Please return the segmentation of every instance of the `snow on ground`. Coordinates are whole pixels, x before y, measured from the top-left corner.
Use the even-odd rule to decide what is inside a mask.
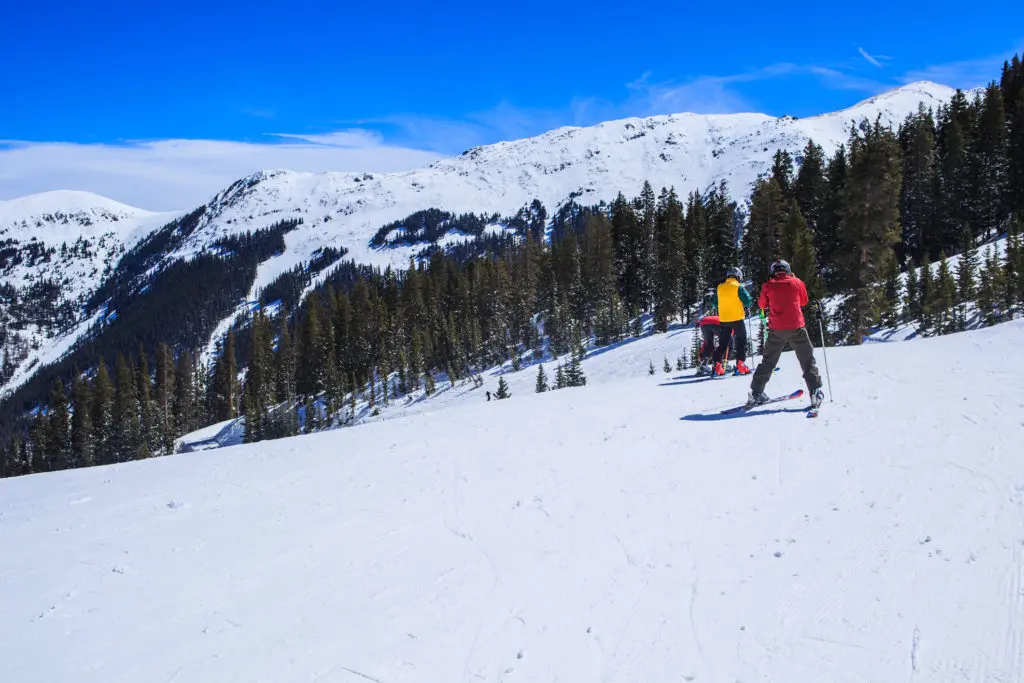
[[[817,420],[807,420],[796,401],[725,419],[717,411],[744,398],[748,383],[739,377],[696,382],[677,373],[611,378],[614,359],[647,339],[606,353],[607,382],[539,395],[515,389],[507,402],[477,401],[361,427],[143,462],[0,481],[0,653],[5,679],[22,683],[301,681],[324,683],[430,681],[778,681],[1024,681],[1024,375],[981,359],[1009,357],[1024,341],[1024,321],[909,343],[828,350],[836,396]],[[786,353],[768,392],[783,393],[802,386],[794,357]]]

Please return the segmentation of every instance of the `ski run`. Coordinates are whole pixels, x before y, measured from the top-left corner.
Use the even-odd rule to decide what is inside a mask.
[[[486,402],[480,394],[350,429],[131,463],[0,480],[0,680],[21,683],[213,683],[280,681],[315,683],[529,681],[788,683],[920,681],[1020,682],[1024,674],[1024,378],[1014,360],[1024,341],[1024,320],[934,339],[829,349],[835,395],[817,420],[805,420],[805,398],[726,417],[719,411],[745,399],[747,381],[691,382],[690,373],[639,373],[655,345],[685,347],[689,335],[655,335],[587,358],[588,387],[536,394],[531,391],[535,367],[509,374],[512,399]],[[787,352],[767,388],[773,397],[803,386],[795,359]]]

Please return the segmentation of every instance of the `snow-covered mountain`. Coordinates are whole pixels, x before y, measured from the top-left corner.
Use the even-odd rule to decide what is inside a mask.
[[[0,480],[0,656],[6,681],[83,683],[301,681],[325,683],[634,682],[1019,682],[1024,680],[1024,459],[1020,458],[1024,396],[1022,373],[981,359],[1012,358],[1024,341],[1024,320],[946,337],[828,350],[835,395],[817,420],[807,420],[798,400],[726,419],[718,411],[744,399],[747,385],[741,378],[704,382],[645,368],[688,347],[689,334],[655,334],[584,359],[588,387],[533,394],[534,367],[508,374],[512,398],[487,403],[480,388],[442,408],[361,427],[144,461]],[[778,395],[803,386],[797,362],[786,353],[768,391]]]
[[[674,186],[680,194],[705,190],[724,179],[735,199],[745,200],[756,177],[769,169],[775,150],[786,149],[798,158],[809,137],[830,152],[848,138],[851,125],[876,119],[894,127],[921,105],[934,108],[951,98],[953,89],[922,81],[879,95],[845,110],[803,119],[752,114],[709,115],[679,114],[612,121],[585,128],[564,127],[536,137],[475,148],[420,170],[389,174],[311,173],[260,171],[231,185],[190,215],[189,230],[175,229],[177,237],[148,271],[212,248],[221,239],[299,218],[303,223],[285,235],[285,251],[263,262],[248,287],[248,300],[279,275],[307,262],[322,248],[345,248],[348,257],[365,264],[403,266],[418,247],[372,246],[371,237],[383,226],[430,207],[458,213],[510,215],[536,198],[550,211],[573,198],[586,205],[611,200],[619,191],[636,196],[645,180],[656,188]],[[81,302],[98,286],[109,260],[171,217],[151,214],[84,193],[59,192],[0,203],[0,239],[16,239],[21,248],[33,240],[54,253],[49,261],[36,259],[11,268],[0,258],[0,282],[17,288],[38,280],[61,281],[67,301]],[[59,355],[85,327],[63,324],[31,332],[28,354],[5,389],[29,378],[28,368]],[[71,244],[80,235],[89,242],[80,255],[56,257],[61,242]],[[224,311],[221,331],[235,312]]]
[[[725,179],[735,199],[745,200],[757,176],[769,170],[775,150],[785,149],[798,157],[808,139],[813,139],[830,152],[847,140],[851,125],[880,117],[883,124],[895,127],[920,105],[935,107],[951,98],[953,89],[929,82],[919,82],[883,94],[841,111],[803,119],[752,114],[709,115],[681,114],[616,120],[585,128],[564,127],[536,137],[474,148],[458,156],[437,161],[426,169],[381,175],[341,173],[314,174],[277,171],[258,173],[217,196],[210,204],[205,227],[194,234],[193,245],[209,241],[212,235],[268,226],[284,217],[302,217],[307,224],[289,237],[289,247],[296,247],[292,261],[322,244],[344,245],[358,262],[403,265],[410,254],[405,250],[373,251],[368,240],[378,228],[430,206],[456,213],[468,212],[510,214],[536,198],[551,210],[575,197],[583,204],[611,200],[620,191],[635,197],[646,180],[656,188],[674,186],[682,195],[692,190],[703,191]]]
[[[140,239],[167,221],[174,214],[156,213],[129,206],[92,193],[79,191],[52,191],[0,202],[0,365],[5,351],[10,361],[26,366],[48,360],[63,348],[58,339],[68,340],[68,334],[81,320],[81,306],[102,280],[110,275],[120,256]]]

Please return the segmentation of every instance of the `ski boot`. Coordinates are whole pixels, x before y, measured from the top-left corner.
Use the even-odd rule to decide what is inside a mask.
[[[747,375],[752,373],[751,369],[742,361],[738,361],[736,365],[735,372],[736,375]]]
[[[747,407],[752,407],[762,405],[768,402],[770,399],[768,395],[762,391],[755,393],[751,391],[748,396],[748,400],[746,404]]]
[[[818,410],[821,404],[823,403],[825,396],[823,389],[820,387],[810,392],[811,410]]]
[[[722,376],[726,373],[722,363],[719,362],[714,364],[713,375],[718,376]]]
[[[696,373],[696,377],[701,377],[711,375],[711,371],[710,362],[707,360],[703,360],[700,365]]]

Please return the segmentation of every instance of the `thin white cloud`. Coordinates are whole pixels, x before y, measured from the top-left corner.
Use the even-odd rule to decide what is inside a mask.
[[[292,140],[299,140],[320,146],[355,149],[365,149],[379,146],[383,144],[383,136],[379,131],[362,129],[349,129],[322,134],[300,134],[280,133],[272,134],[276,137]]]
[[[194,208],[237,179],[257,170],[283,168],[299,171],[388,172],[422,167],[441,157],[437,152],[382,144],[369,144],[380,135],[371,131],[362,136],[352,131],[342,131],[337,140],[347,142],[343,146],[302,141],[270,144],[203,140],[166,140],[128,143],[122,145],[49,142],[0,141],[0,200],[58,188],[90,191],[139,207],[152,210],[174,210]],[[330,135],[316,137],[335,139]]]
[[[824,85],[832,89],[857,91],[867,94],[876,94],[898,86],[899,84],[861,76],[848,71],[827,67],[812,66],[807,68],[807,72],[818,77]]]
[[[878,68],[884,68],[883,64],[875,57],[870,54],[862,47],[858,47],[858,51],[862,57],[866,60],[871,64]]]

